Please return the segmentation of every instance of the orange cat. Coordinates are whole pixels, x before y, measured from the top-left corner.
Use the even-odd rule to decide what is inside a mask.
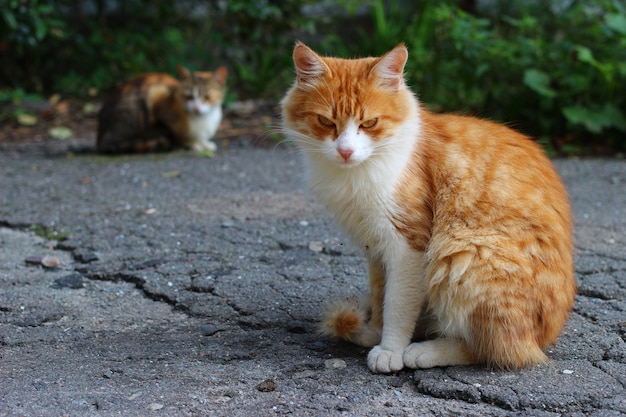
[[[298,78],[282,102],[285,135],[299,145],[305,157],[310,187],[335,215],[337,221],[364,250],[369,266],[370,294],[362,299],[352,298],[331,306],[323,322],[323,331],[363,346],[374,346],[368,356],[368,367],[375,372],[393,372],[405,367],[416,368],[482,363],[501,368],[519,368],[548,360],[543,350],[556,340],[567,319],[575,294],[573,270],[570,209],[565,189],[551,163],[538,146],[528,138],[504,126],[470,117],[432,114],[422,108],[403,80],[403,71],[409,53],[402,44],[380,58],[346,59],[322,57],[300,42],[292,53]],[[432,339],[412,344],[418,323],[427,321]]]
[[[214,136],[222,119],[222,102],[224,97],[227,68],[221,67],[214,72],[191,72],[184,67],[178,66],[179,81],[166,74],[151,73],[138,76],[127,82],[105,102],[99,114],[97,142],[97,151],[105,153],[143,152],[155,150],[163,150],[181,147],[198,151],[214,151],[217,147],[210,139]]]

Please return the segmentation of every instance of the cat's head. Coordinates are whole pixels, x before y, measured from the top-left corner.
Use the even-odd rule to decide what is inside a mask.
[[[192,72],[178,64],[177,68],[180,84],[179,91],[183,100],[186,109],[189,113],[202,115],[207,113],[217,106],[221,106],[224,97],[227,74],[227,68],[221,67],[213,72],[199,72],[201,71]]]
[[[403,71],[409,53],[404,45],[397,46],[382,57],[354,59],[322,57],[302,43],[298,43],[292,53],[297,76],[294,84],[282,101],[283,121],[286,135],[312,157],[322,157],[344,167],[352,167],[383,153],[397,142],[406,123],[418,117],[416,99],[406,86],[403,77]]]

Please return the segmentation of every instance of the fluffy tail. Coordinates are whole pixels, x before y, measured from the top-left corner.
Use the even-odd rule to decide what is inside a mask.
[[[352,297],[344,299],[337,300],[329,304],[324,313],[324,315],[319,327],[320,333],[325,336],[336,337],[341,338],[355,344],[366,347],[370,347],[374,346],[380,342],[381,335],[381,331],[372,327],[369,322],[371,314],[371,308],[369,297]]]

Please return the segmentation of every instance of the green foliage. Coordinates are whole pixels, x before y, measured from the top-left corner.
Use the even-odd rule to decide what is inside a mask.
[[[34,49],[41,45],[47,37],[59,35],[64,27],[64,22],[53,17],[53,6],[47,2],[41,2],[38,0],[29,0],[25,1],[17,0],[6,0],[6,4],[0,8],[0,15],[1,19],[4,24],[0,27],[0,39],[5,39],[12,43],[15,49],[20,53]]]
[[[175,65],[174,60],[183,58],[184,40],[176,24],[186,27],[179,11],[175,10],[173,1],[164,2],[148,5],[138,0],[128,0],[115,6],[115,2],[96,1],[90,6],[89,1],[69,0],[9,0],[7,4],[0,5],[0,15],[6,24],[1,26],[0,33],[0,48],[4,46],[5,65],[0,66],[0,83],[10,88],[20,88],[40,93],[60,92],[76,96],[85,96],[90,88],[106,89],[139,72],[155,70],[172,70]],[[118,7],[110,11],[106,5]],[[93,9],[85,13],[84,8]]]
[[[88,25],[89,36],[76,36],[73,47],[64,50],[59,58],[68,66],[67,70],[52,80],[53,90],[62,91],[77,96],[84,96],[90,88],[105,89],[120,83],[132,76],[144,72],[151,71],[172,72],[178,62],[186,65],[186,61],[179,51],[184,48],[184,40],[182,32],[176,27],[165,27],[148,37],[130,28],[118,28],[114,30],[109,28],[102,28],[89,21]]]
[[[554,2],[546,1],[514,2],[515,8],[508,10],[485,10],[483,14],[463,11],[452,1],[424,1],[416,7],[404,32],[394,36],[404,37],[411,53],[407,69],[408,79],[422,100],[436,110],[465,112],[503,121],[537,137],[551,148],[567,153],[591,146],[626,150],[626,13],[622,3],[612,0],[597,0],[592,6],[585,2],[565,2],[557,9]]]
[[[308,4],[315,3],[309,0],[285,0],[280,2],[240,0],[231,0],[223,3],[213,2],[211,7],[212,25],[202,33],[207,42],[221,47],[218,53],[219,58],[228,64],[232,71],[231,85],[236,84],[238,88],[238,93],[247,96],[261,96],[283,90],[285,81],[292,72],[291,63],[291,47],[294,43],[296,34],[303,35],[315,32],[315,17],[302,13],[302,8]]]
[[[29,114],[22,104],[24,101],[37,102],[42,102],[43,98],[37,94],[26,93],[21,87],[13,90],[0,90],[0,123],[5,122],[12,122],[26,116],[35,117]]]
[[[196,69],[211,69],[223,64],[229,68],[229,99],[265,96],[278,99],[293,79],[291,53],[294,42],[299,38],[323,53],[348,57],[382,54],[402,41],[409,47],[410,57],[406,70],[408,82],[423,102],[436,111],[456,111],[500,120],[533,135],[548,148],[567,153],[591,147],[626,151],[626,7],[623,0],[567,1],[531,0],[483,2],[487,7],[464,11],[459,0],[340,0],[334,3],[316,0],[181,0],[107,2],[100,0],[6,0],[0,3],[0,88],[4,95],[45,94],[56,92],[82,97],[92,90],[105,91],[140,72],[157,71],[173,73],[177,63]],[[3,103],[16,101],[3,97]]]

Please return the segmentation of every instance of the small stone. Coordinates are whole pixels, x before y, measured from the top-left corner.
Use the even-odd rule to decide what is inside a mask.
[[[38,391],[42,391],[43,390],[47,387],[45,383],[38,381],[33,383],[33,387]]]
[[[72,274],[56,279],[54,285],[52,285],[52,288],[59,289],[67,288],[72,289],[77,289],[84,288],[83,277],[79,274]]]
[[[312,342],[309,346],[309,348],[315,351],[320,352],[325,350],[328,346],[329,345],[325,342],[320,340],[319,340]]]
[[[212,325],[201,325],[199,331],[200,329],[200,333],[204,336],[211,336],[218,332],[219,330],[216,326]]]
[[[308,248],[312,251],[318,253],[322,252],[324,249],[324,244],[321,242],[315,241],[313,241],[309,243]]]
[[[55,268],[60,265],[60,261],[58,257],[49,255],[44,256],[29,256],[25,258],[25,263],[33,265],[40,265],[46,268]]]
[[[27,264],[36,265],[40,265],[43,258],[44,257],[38,256],[29,256],[25,258],[25,263]]]
[[[561,372],[564,374],[568,374],[566,375],[572,374],[575,372],[572,370],[566,369]]]
[[[152,411],[156,411],[161,409],[165,406],[163,404],[155,403],[151,403],[148,407],[148,409]]]
[[[60,264],[60,260],[56,256],[46,255],[41,260],[41,265],[45,267],[46,268],[55,268],[59,266]]]
[[[107,379],[111,379],[113,376],[113,371],[111,369],[107,369],[103,372],[102,376]]]
[[[137,391],[139,392],[134,393],[128,397],[127,396],[127,400],[132,401],[136,399],[142,395],[143,393],[141,391]]]
[[[324,364],[326,369],[342,369],[346,367],[347,365],[345,361],[341,359],[335,358],[331,359],[329,359],[325,360]]]
[[[76,261],[83,263],[88,263],[96,261],[100,259],[97,253],[90,251],[82,251],[84,252],[79,252],[75,253],[74,257]]]
[[[271,392],[276,390],[276,385],[273,379],[270,378],[265,380],[257,385],[257,389],[262,392]]]

